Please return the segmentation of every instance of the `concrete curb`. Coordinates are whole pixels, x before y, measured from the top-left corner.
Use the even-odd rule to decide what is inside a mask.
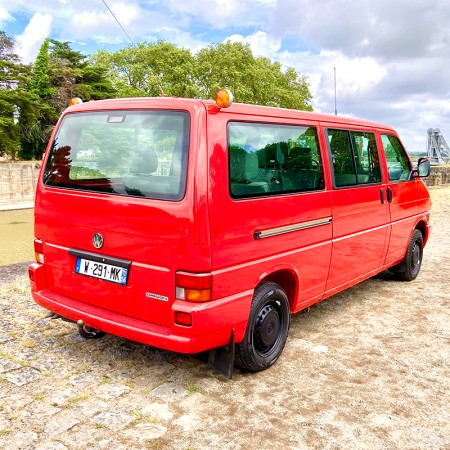
[[[0,204],[0,211],[18,210],[23,209],[30,209],[34,208],[34,202],[29,201],[31,202],[24,202],[12,204]]]

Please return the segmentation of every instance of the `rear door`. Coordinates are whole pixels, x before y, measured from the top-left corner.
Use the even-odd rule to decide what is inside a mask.
[[[185,269],[189,259],[192,269],[209,270],[210,262],[202,247],[199,237],[207,235],[196,230],[195,214],[202,218],[202,211],[196,211],[189,193],[193,191],[193,179],[188,180],[188,151],[191,143],[196,149],[201,133],[191,133],[192,115],[202,121],[202,115],[190,114],[188,110],[180,111],[157,109],[112,109],[111,102],[106,106],[110,109],[92,110],[96,104],[87,111],[79,110],[65,116],[54,139],[43,173],[43,180],[36,202],[36,237],[43,240],[47,283],[50,290],[96,307],[165,326],[171,324],[171,305],[174,300],[174,272],[180,268]],[[194,171],[197,165],[197,155],[193,155],[191,161]]]
[[[333,181],[332,201],[333,207],[333,247],[330,271],[326,288],[328,292],[344,287],[347,283],[363,278],[376,271],[384,261],[388,235],[389,207],[385,197],[385,189],[382,183],[381,171],[379,154],[376,142],[376,134],[374,130],[362,130],[334,129],[328,128],[326,132],[329,148]]]

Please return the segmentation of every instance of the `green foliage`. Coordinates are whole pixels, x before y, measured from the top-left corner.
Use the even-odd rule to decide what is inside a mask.
[[[103,50],[96,53],[92,59],[93,64],[102,67],[107,68],[114,87],[120,97],[161,96],[160,87],[166,95],[184,97],[196,97],[197,89],[194,83],[193,77],[195,62],[189,50],[181,49],[170,43],[159,41],[155,44],[142,43],[122,49],[115,53],[110,53]]]
[[[62,111],[67,107],[71,98],[79,97],[86,101],[114,97],[115,93],[104,69],[94,66],[87,61],[85,55],[71,49],[69,43],[46,39],[42,45],[34,66],[33,79],[31,86],[33,92],[39,97],[40,105],[32,127],[29,132],[23,134],[21,150],[18,155],[23,159],[41,158],[54,125]]]
[[[8,68],[2,72],[12,80],[0,85],[0,130],[4,132],[0,138],[0,157],[3,153],[13,158],[30,159],[41,159],[54,125],[62,111],[67,107],[72,97],[80,97],[85,101],[115,97],[115,92],[104,68],[91,65],[83,54],[71,49],[69,43],[46,39],[42,45],[32,69],[19,63],[17,56],[12,54],[13,43],[4,33],[0,35],[0,46],[3,41],[3,66]],[[11,91],[4,92],[3,86],[11,87]],[[5,94],[9,98],[9,103],[4,101]]]
[[[91,63],[86,56],[70,48],[70,43],[53,40],[49,40],[50,44],[49,54],[50,62],[52,68],[51,72],[50,81],[51,85],[55,91],[48,103],[55,109],[58,116],[68,105],[71,98],[78,97],[85,101],[116,97],[116,93],[108,76],[106,69],[100,65],[96,66]]]
[[[201,96],[207,98],[214,98],[216,92],[221,88],[229,88],[233,93],[235,101],[238,102],[296,109],[312,110],[310,103],[312,99],[306,77],[299,75],[292,67],[283,72],[280,62],[271,62],[269,58],[260,57],[254,58],[249,45],[228,42],[220,44],[211,45],[199,51],[196,57],[197,67],[197,77]]]
[[[300,75],[292,68],[283,69],[280,63],[272,62],[268,58],[254,57],[249,45],[234,43],[215,44],[201,50],[194,56],[187,50],[178,48],[172,44],[162,41],[154,43],[143,43],[125,48],[115,53],[110,53],[104,50],[97,52],[92,58],[92,63],[97,66],[106,68],[119,97],[161,96],[160,86],[165,95],[193,98],[214,98],[217,91],[222,88],[228,88],[234,93],[235,101],[262,105],[311,110],[311,96],[306,77]]]
[[[13,53],[14,47],[14,41],[2,31],[0,31],[0,139],[0,156],[8,156],[16,158],[20,150],[21,127],[19,123],[21,111],[28,108],[27,102],[28,94],[26,88],[30,71],[30,67],[21,64],[17,55]]]
[[[49,53],[49,39],[45,39],[43,44],[42,44],[34,64],[33,74],[32,79],[30,85],[31,90],[33,91],[42,98],[48,97],[52,94],[52,90],[50,86],[49,77],[51,71]]]

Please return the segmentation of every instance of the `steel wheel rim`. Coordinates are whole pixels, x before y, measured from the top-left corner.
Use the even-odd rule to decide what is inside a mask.
[[[283,321],[278,306],[275,302],[271,302],[262,307],[256,319],[253,338],[255,350],[262,356],[267,356],[276,346],[280,338],[280,330],[282,329]]]
[[[411,268],[414,273],[419,269],[421,262],[421,248],[418,242],[416,241],[415,240],[414,246],[412,250],[411,264]]]

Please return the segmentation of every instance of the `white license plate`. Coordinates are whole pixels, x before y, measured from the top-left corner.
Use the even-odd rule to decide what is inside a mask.
[[[75,269],[76,273],[117,283],[123,285],[127,285],[128,269],[126,268],[117,266],[109,264],[98,262],[86,259],[79,257],[77,257]]]

